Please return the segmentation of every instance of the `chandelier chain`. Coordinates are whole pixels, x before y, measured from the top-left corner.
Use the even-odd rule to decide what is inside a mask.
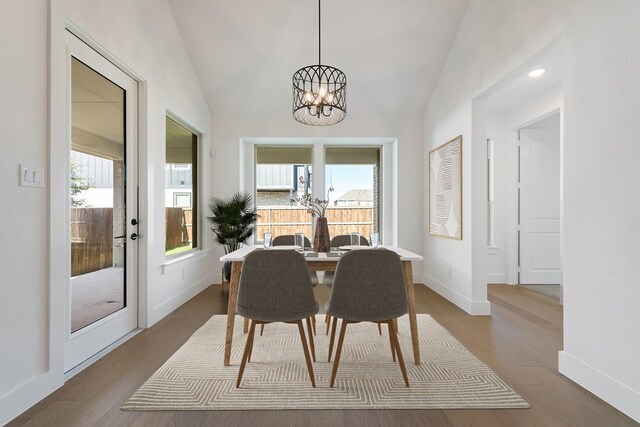
[[[294,119],[304,124],[318,126],[326,126],[341,122],[346,117],[346,76],[342,71],[334,67],[322,65],[321,52],[321,0],[318,0],[318,65],[312,65],[301,68],[293,74],[293,115]]]

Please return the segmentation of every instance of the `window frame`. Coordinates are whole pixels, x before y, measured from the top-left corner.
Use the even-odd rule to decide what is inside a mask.
[[[314,197],[322,198],[326,197],[325,184],[325,148],[330,147],[359,148],[370,148],[374,147],[380,149],[380,181],[379,196],[381,200],[379,216],[379,232],[384,245],[397,246],[397,221],[398,211],[397,206],[398,192],[397,163],[398,153],[397,138],[393,137],[318,138],[300,138],[288,137],[278,138],[240,137],[240,188],[255,196],[256,192],[256,146],[313,146],[312,168],[314,176],[312,189]],[[252,236],[253,245],[257,242],[256,237]]]
[[[165,114],[165,122],[167,118],[172,120],[185,129],[192,133],[193,142],[195,143],[195,151],[196,161],[190,164],[193,176],[191,192],[192,212],[192,229],[195,225],[195,232],[192,231],[192,240],[195,240],[196,245],[185,251],[170,255],[166,255],[166,250],[163,251],[165,261],[172,261],[196,255],[204,250],[204,244],[202,230],[202,216],[200,212],[201,206],[203,182],[203,133],[176,114],[166,109]],[[167,140],[165,124],[164,152],[165,158],[164,157],[165,171],[167,166],[166,151],[166,144]],[[168,189],[166,180],[165,178],[163,188],[163,194]],[[164,220],[166,223],[166,208],[164,211]],[[163,241],[166,243],[166,227]]]

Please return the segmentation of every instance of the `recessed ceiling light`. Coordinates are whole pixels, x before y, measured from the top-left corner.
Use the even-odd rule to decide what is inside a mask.
[[[545,73],[545,69],[539,68],[541,69],[536,69],[531,71],[528,75],[531,78],[536,78],[540,76]]]

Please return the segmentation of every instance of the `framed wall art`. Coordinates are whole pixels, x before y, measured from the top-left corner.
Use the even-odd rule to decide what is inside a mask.
[[[429,153],[429,235],[462,240],[462,134],[436,148]]]

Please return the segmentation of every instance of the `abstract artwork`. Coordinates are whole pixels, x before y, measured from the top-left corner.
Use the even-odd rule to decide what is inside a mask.
[[[429,231],[431,235],[449,238],[458,240],[462,240],[462,134],[436,148],[429,153]]]

